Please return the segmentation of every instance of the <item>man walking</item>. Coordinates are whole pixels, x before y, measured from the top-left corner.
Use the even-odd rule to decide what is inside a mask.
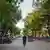
[[[23,44],[25,48],[26,42],[26,36],[24,34],[23,39]]]

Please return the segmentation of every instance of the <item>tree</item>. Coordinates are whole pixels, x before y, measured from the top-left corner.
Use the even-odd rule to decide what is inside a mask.
[[[0,29],[3,29],[3,35],[5,32],[5,34],[9,31],[7,30],[11,30],[12,33],[13,31],[12,32],[13,28],[14,30],[15,24],[17,24],[17,22],[21,17],[21,10],[19,10],[20,4],[22,1],[23,0],[20,0],[20,3],[19,0],[3,0],[1,1],[0,2],[0,27],[1,25]]]
[[[48,28],[48,32],[50,36],[50,0],[44,0],[44,4],[43,2],[42,7],[45,11],[46,10],[44,15],[43,13],[43,15],[47,21]],[[47,18],[46,19],[46,17],[47,17]]]
[[[43,26],[44,21],[42,20],[41,16],[42,12],[39,10],[31,13],[28,13],[30,14],[26,17],[25,21],[26,20],[25,24],[25,28],[26,26],[27,28],[32,30],[32,34],[34,30],[35,31],[35,35],[36,37],[36,32],[37,30],[41,30]]]
[[[36,7],[38,8],[39,11],[41,9],[42,14],[41,17],[44,17],[42,19],[44,22],[43,22],[43,25],[45,25],[46,26],[46,23],[48,26],[47,28],[48,28],[48,32],[50,36],[50,24],[49,24],[50,23],[50,15],[49,14],[50,14],[50,8],[49,5],[50,5],[50,0],[36,0],[36,3],[34,2],[35,4],[37,4],[37,6],[35,6]],[[38,7],[40,5],[40,8]],[[32,0],[35,1],[35,0]],[[33,5],[34,6],[34,5]]]
[[[23,31],[23,35],[26,35],[27,37],[28,32],[27,28],[24,28]]]

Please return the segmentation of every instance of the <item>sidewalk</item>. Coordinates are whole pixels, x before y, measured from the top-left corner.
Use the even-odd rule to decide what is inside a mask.
[[[28,42],[32,42],[36,40],[46,41],[50,42],[50,38],[42,37],[28,37]]]

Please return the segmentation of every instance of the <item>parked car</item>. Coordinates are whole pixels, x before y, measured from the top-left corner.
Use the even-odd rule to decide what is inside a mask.
[[[4,44],[5,43],[9,44],[13,42],[12,41],[9,37],[5,36],[1,36],[0,39],[0,44]]]
[[[11,39],[7,37],[3,37],[3,45],[5,43],[9,44],[13,42],[12,41]]]

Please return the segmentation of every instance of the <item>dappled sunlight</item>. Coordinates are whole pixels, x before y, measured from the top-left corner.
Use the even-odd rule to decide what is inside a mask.
[[[24,23],[21,19],[16,25],[16,27],[20,28],[20,29],[24,28]]]

